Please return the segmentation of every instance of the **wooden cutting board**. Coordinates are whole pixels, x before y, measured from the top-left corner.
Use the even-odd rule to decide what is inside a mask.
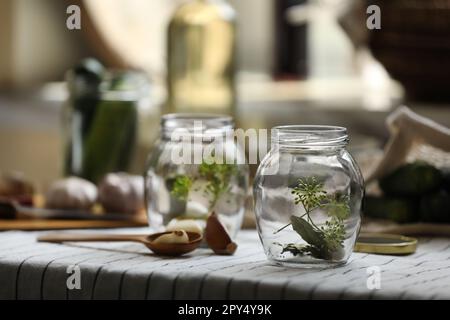
[[[56,230],[69,229],[112,228],[144,227],[148,225],[147,221],[144,216],[131,220],[123,220],[119,221],[115,220],[74,220],[52,219],[22,219],[8,220],[0,219],[0,231],[17,230],[24,230],[28,231],[39,230]]]

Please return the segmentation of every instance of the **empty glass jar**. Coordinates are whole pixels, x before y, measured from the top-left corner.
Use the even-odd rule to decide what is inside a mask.
[[[254,183],[255,210],[259,235],[268,259],[277,264],[288,266],[313,267],[333,266],[343,264],[347,261],[352,252],[360,226],[360,216],[363,193],[363,181],[362,176],[354,160],[345,148],[348,142],[346,128],[330,126],[280,126],[272,129],[271,149],[259,166]]]
[[[179,222],[189,220],[203,229],[210,212],[214,212],[233,238],[241,226],[243,218],[248,185],[248,171],[243,150],[236,144],[233,138],[233,123],[231,117],[218,115],[198,114],[169,114],[162,117],[160,138],[149,157],[146,175],[146,200],[149,224],[152,228],[161,229]]]

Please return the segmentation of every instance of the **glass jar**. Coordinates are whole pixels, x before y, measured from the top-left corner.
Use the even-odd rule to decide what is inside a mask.
[[[66,76],[70,94],[65,110],[65,131],[66,135],[65,154],[65,175],[76,175],[96,183],[106,174],[110,172],[128,171],[136,151],[137,140],[139,131],[139,111],[149,104],[149,84],[145,75],[135,71],[108,71],[98,68],[95,73],[89,65],[76,68],[69,71]],[[92,60],[87,62],[93,64]]]
[[[160,138],[149,157],[146,173],[146,201],[149,224],[152,228],[161,229],[183,220],[189,220],[194,223],[200,228],[204,228],[207,219],[210,213],[214,212],[233,238],[240,228],[243,220],[245,202],[248,186],[248,168],[246,164],[244,151],[236,144],[233,135],[233,125],[231,117],[203,114],[169,114],[162,117]]]
[[[330,126],[280,126],[272,129],[271,149],[259,166],[254,183],[254,198],[258,232],[265,252],[269,260],[277,264],[286,266],[317,267],[333,266],[345,264],[352,252],[360,227],[360,216],[363,194],[363,178],[357,165],[345,148],[348,142],[348,136],[345,128]]]

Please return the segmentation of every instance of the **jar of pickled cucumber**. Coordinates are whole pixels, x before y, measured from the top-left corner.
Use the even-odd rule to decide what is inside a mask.
[[[131,71],[117,71],[105,70],[97,61],[88,59],[67,73],[66,79],[70,94],[66,106],[64,115],[65,131],[65,159],[64,174],[78,176],[97,183],[108,172],[128,171],[131,162],[134,154],[138,136],[139,110],[145,104],[149,104],[149,84],[145,75],[139,72]]]

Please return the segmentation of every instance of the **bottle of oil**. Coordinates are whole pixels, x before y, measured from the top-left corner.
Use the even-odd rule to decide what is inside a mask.
[[[168,36],[168,91],[167,112],[216,113],[234,115],[236,99],[235,84],[235,13],[232,7],[224,0],[193,0],[180,6],[174,14],[169,25]]]

